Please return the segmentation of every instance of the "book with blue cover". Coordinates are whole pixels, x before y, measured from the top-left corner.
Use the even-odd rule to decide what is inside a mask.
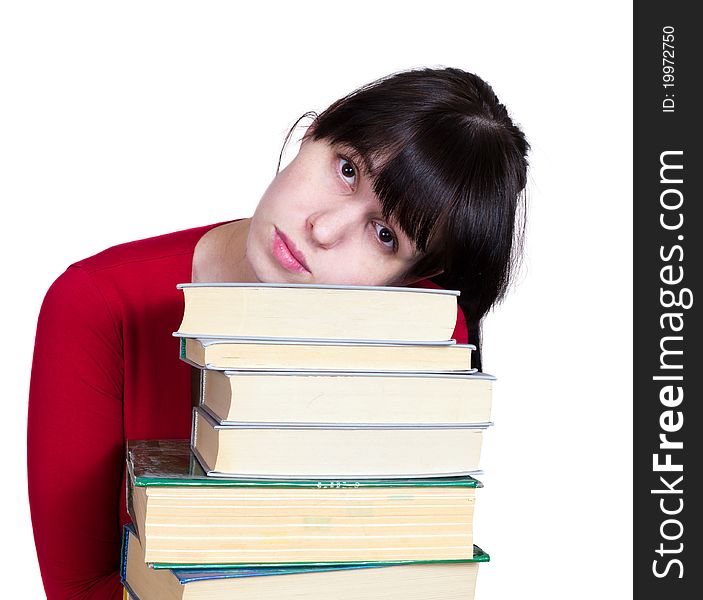
[[[275,598],[279,600],[292,600],[304,597],[311,600],[349,600],[368,597],[382,597],[388,600],[470,600],[473,596],[479,563],[489,561],[489,556],[476,546],[471,561],[450,562],[370,563],[359,565],[322,565],[281,567],[200,569],[152,569],[145,562],[143,549],[133,525],[126,525],[124,531],[120,579],[133,600],[216,600],[220,598]]]

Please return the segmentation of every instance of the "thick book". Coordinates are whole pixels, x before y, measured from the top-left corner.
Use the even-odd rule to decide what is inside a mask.
[[[241,283],[192,283],[177,285],[184,293],[185,308],[182,321],[176,334],[191,337],[208,337],[223,336],[269,338],[299,338],[397,341],[402,340],[438,342],[449,340],[453,333],[457,316],[457,291],[439,289],[332,285]]]
[[[493,376],[482,373],[469,374],[447,373],[398,373],[314,371],[309,372],[289,371],[222,371],[202,369],[201,374],[199,402],[218,420],[224,424],[365,424],[438,424],[480,423],[490,421]]]
[[[192,448],[208,475],[250,478],[349,479],[425,477],[442,477],[474,473],[478,471],[483,432],[491,423],[399,425],[353,424],[227,424],[218,421],[202,406],[194,408],[192,432]]]
[[[267,340],[244,338],[201,338],[181,337],[180,358],[197,367],[221,370],[309,370],[404,372],[462,372],[467,373],[471,371],[471,353],[475,346],[466,344],[431,345],[427,344],[392,344],[330,341],[278,340]]]
[[[272,598],[279,600],[297,600],[304,598],[311,600],[357,600],[361,598],[383,598],[387,600],[469,600],[473,598],[479,563],[489,561],[489,556],[475,545],[471,561],[423,563],[370,563],[363,565],[300,566],[188,570],[180,569],[153,569],[146,565],[144,551],[133,527],[127,524],[124,529],[121,566],[122,583],[134,600],[202,600]]]
[[[192,455],[187,439],[128,442],[128,507],[144,550],[145,561],[158,568],[219,566],[322,564],[384,562],[469,560],[473,558],[473,515],[476,488],[482,484],[471,476],[442,478],[376,480],[289,480],[213,478],[207,476]]]

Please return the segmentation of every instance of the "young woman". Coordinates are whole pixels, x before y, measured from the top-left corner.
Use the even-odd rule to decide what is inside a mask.
[[[528,143],[488,85],[477,76],[457,69],[425,69],[399,73],[369,84],[334,103],[311,123],[295,159],[273,179],[252,217],[116,246],[70,266],[49,288],[39,317],[31,382],[28,427],[29,493],[37,552],[48,598],[122,599],[118,575],[121,527],[129,518],[125,508],[124,451],[126,439],[188,438],[191,425],[190,368],[178,358],[178,341],[170,336],[180,323],[184,301],[175,284],[190,281],[282,282],[441,286],[461,291],[455,339],[480,345],[480,322],[485,313],[506,292],[519,233],[519,206],[526,181]]]

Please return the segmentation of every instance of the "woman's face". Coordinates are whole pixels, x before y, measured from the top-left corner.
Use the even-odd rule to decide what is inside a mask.
[[[370,285],[398,285],[411,282],[399,280],[419,257],[415,246],[397,226],[383,218],[378,199],[372,190],[372,182],[350,158],[343,148],[333,146],[323,140],[306,139],[302,144],[298,155],[283,171],[279,172],[263,195],[251,220],[246,249],[248,261],[260,282],[271,282]]]

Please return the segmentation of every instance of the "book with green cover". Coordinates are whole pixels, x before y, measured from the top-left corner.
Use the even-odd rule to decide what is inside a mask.
[[[144,549],[145,560],[157,568],[214,565],[220,566],[320,564],[423,561],[464,561],[473,559],[473,513],[476,489],[482,484],[471,476],[440,478],[376,480],[302,480],[212,479],[205,474],[191,454],[187,440],[157,441],[130,441],[128,447],[128,506]]]
[[[124,529],[121,565],[121,582],[134,600],[154,598],[170,600],[214,600],[221,598],[275,597],[279,600],[305,598],[325,600],[332,596],[341,599],[365,597],[378,597],[401,600],[425,600],[432,598],[464,600],[472,597],[479,563],[489,561],[489,555],[475,545],[472,560],[456,562],[411,563],[371,563],[355,565],[309,565],[305,566],[203,569],[151,569],[145,562],[143,548],[133,526],[128,524]]]
[[[263,339],[240,337],[187,337],[181,337],[180,358],[193,366],[222,370],[289,370],[312,371],[326,370],[337,371],[359,371],[440,373],[445,372],[471,373],[471,352],[476,349],[475,345],[450,343],[442,345],[416,344],[396,342],[368,342],[343,340]]]

